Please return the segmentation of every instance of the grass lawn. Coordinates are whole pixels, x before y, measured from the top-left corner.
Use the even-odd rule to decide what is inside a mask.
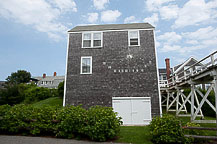
[[[31,104],[36,107],[52,106],[60,106],[61,107],[63,103],[63,99],[58,97],[52,97],[47,99],[34,103],[35,104]]]
[[[119,135],[119,139],[114,142],[128,143],[132,143],[137,144],[135,143],[144,144],[152,144],[151,139],[151,138],[148,126],[121,126],[121,130]]]

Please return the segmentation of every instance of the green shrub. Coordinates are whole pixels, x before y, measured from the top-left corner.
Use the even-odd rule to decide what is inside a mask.
[[[57,124],[57,136],[59,137],[72,138],[75,136],[80,136],[84,134],[84,127],[86,126],[87,116],[87,111],[79,106],[65,106],[67,107],[63,107],[60,111],[59,109],[57,116],[57,120],[61,122]]]
[[[6,112],[7,114],[11,107],[10,105],[1,105],[0,108],[0,132],[5,130],[2,128],[3,124],[3,119],[5,118],[3,118],[6,114]]]
[[[30,106],[32,105],[27,105],[21,104],[20,105],[16,105],[12,107],[6,112],[4,116],[2,116],[2,120],[0,124],[2,124],[0,126],[3,131],[7,131],[10,133],[28,133],[33,135],[37,135],[41,133],[45,133],[53,135],[55,130],[55,125],[56,124],[52,123],[52,120],[56,118],[56,114],[57,110],[55,107],[51,107],[37,108]]]
[[[74,106],[58,107],[60,108],[48,106],[42,107],[36,107],[29,105],[20,104],[12,107],[7,105],[0,106],[0,133],[22,134],[29,135],[27,134],[36,135],[55,135],[59,137],[69,138],[78,137],[88,137],[96,141],[105,141],[113,138],[117,135],[120,130],[121,118],[118,118],[116,114],[112,110],[112,108],[96,106],[91,108],[88,110],[83,109],[81,106]]]
[[[60,82],[58,86],[58,96],[61,98],[63,98],[64,92],[64,81],[62,82]]]
[[[155,143],[159,143],[157,144],[164,143],[185,143],[186,138],[185,140],[184,134],[182,130],[181,121],[179,120],[175,117],[171,115],[165,115],[162,117],[156,117],[151,121],[150,126],[150,132],[152,136],[152,141]]]
[[[16,105],[12,107],[11,107],[9,111],[2,117],[1,129],[10,133],[17,133],[24,130],[24,129],[28,127],[27,122],[29,117],[32,113],[32,108],[28,106],[22,105]]]
[[[46,98],[52,97],[52,92],[51,94],[50,89],[42,87],[33,87],[31,88],[26,90],[25,93],[25,98],[24,103],[30,104],[31,103],[37,102],[41,100],[48,99]]]
[[[91,107],[88,111],[88,116],[87,125],[85,129],[85,134],[91,138],[92,140],[99,141],[106,141],[107,139],[111,139],[115,137],[119,133],[120,129],[120,125],[122,124],[121,119],[119,116],[117,119],[117,114],[115,113],[111,107],[107,107],[95,106],[96,107]]]

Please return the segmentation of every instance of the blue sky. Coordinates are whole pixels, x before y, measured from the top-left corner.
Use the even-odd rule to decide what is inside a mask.
[[[217,0],[129,0],[43,0],[0,0],[0,80],[5,80],[6,77],[19,69],[23,69],[29,71],[34,76],[40,76],[44,73],[51,76],[55,70],[58,75],[65,75],[65,70],[67,39],[67,31],[77,25],[94,24],[126,23],[143,22],[148,22],[155,26],[156,42],[158,58],[158,63],[159,67],[165,67],[165,63],[164,59],[168,56],[171,60],[171,66],[181,63],[191,56],[199,59],[207,55],[213,51],[217,50]]]

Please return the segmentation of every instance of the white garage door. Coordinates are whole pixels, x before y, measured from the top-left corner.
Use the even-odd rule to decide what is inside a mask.
[[[118,113],[118,116],[122,117],[123,124],[126,125],[146,125],[150,123],[151,119],[151,102],[150,97],[113,97],[112,99],[112,103],[114,111]]]

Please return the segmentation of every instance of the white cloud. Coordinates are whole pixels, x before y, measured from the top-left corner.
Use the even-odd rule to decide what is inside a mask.
[[[101,14],[101,21],[104,22],[115,22],[120,15],[121,17],[121,13],[117,10],[112,11],[114,10],[106,10],[108,11],[103,11]]]
[[[31,1],[27,0],[18,0],[20,1],[14,0],[7,0],[5,1],[1,1],[0,6],[0,16],[13,21],[26,25],[31,26],[38,31],[47,33],[50,38],[54,40],[58,40],[62,39],[62,34],[65,34],[68,28],[63,24],[62,23],[57,21],[57,20],[60,16],[62,11],[68,11],[71,7],[72,11],[77,11],[73,8],[76,8],[76,4],[72,2],[74,1],[68,0],[63,0],[66,2],[60,2],[57,0],[55,1],[56,7],[52,7],[52,4],[47,2],[44,0]],[[66,3],[73,4],[70,6],[66,6]]]
[[[196,40],[187,40],[186,42],[187,44],[196,45],[200,43]]]
[[[203,23],[208,23],[214,21],[214,17],[215,19],[217,16],[217,9],[216,11],[217,5],[217,0],[206,3],[204,0],[190,0],[182,7],[179,12],[178,17],[175,22],[173,26],[173,28],[179,28],[192,25],[197,25]]]
[[[177,18],[179,9],[177,5],[167,5],[169,6],[164,6],[159,9],[160,13],[162,19],[164,19],[168,20],[173,18]]]
[[[95,23],[98,19],[98,13],[88,13],[88,22],[93,23]]]
[[[211,39],[214,37],[217,37],[217,28],[213,28],[212,26],[209,26],[205,28],[201,28],[194,32],[190,32],[182,33],[182,35],[189,39],[193,39],[196,40],[194,39],[198,40]]]
[[[176,0],[146,0],[145,3],[148,10],[149,11],[157,11],[162,5],[170,2],[174,1]]]
[[[75,12],[77,12],[77,10],[76,3],[72,0],[52,0],[51,2],[62,11],[64,12],[65,11],[71,11],[71,10]]]
[[[98,10],[106,9],[105,8],[105,4],[109,3],[109,0],[93,0],[94,7]]]
[[[181,47],[178,45],[173,45],[165,44],[161,50],[161,52],[165,52],[176,51],[181,51]]]
[[[215,46],[215,50],[216,49],[217,41],[217,37],[213,37],[215,38],[205,40],[201,42],[201,43],[207,47],[214,46]]]
[[[129,16],[131,17],[127,17],[124,19],[124,23],[134,23],[138,22],[135,17],[136,16]]]
[[[155,13],[150,17],[148,17],[143,20],[145,22],[147,22],[155,26],[156,26],[156,25],[159,20],[158,15],[159,14]]]
[[[170,44],[179,42],[182,38],[182,36],[178,34],[175,33],[177,32],[168,32],[164,33],[164,34],[157,37],[157,39],[162,41],[162,40]]]

